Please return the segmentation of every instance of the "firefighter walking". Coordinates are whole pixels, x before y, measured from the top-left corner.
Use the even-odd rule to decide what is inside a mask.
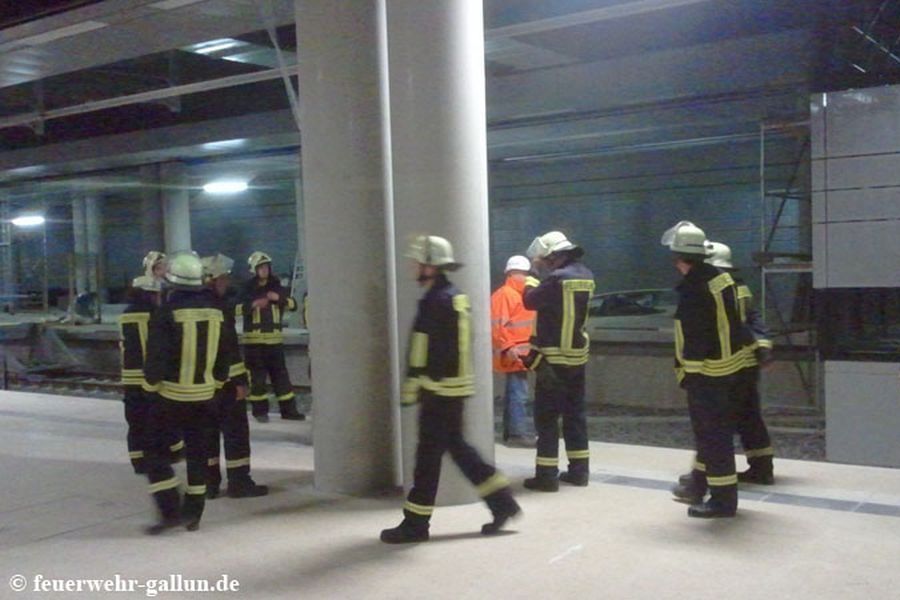
[[[305,420],[305,415],[297,411],[295,397],[285,362],[283,342],[283,314],[285,310],[297,311],[297,303],[281,285],[280,281],[272,272],[272,259],[265,252],[255,251],[248,257],[248,264],[253,277],[247,281],[236,314],[242,318],[244,337],[244,359],[250,375],[250,393],[248,397],[254,418],[261,422],[268,422],[268,396],[266,380],[271,379],[273,390],[278,402],[281,418],[289,420]]]
[[[224,318],[221,335],[229,364],[228,380],[217,393],[214,401],[213,426],[209,430],[206,491],[207,500],[218,498],[222,478],[220,460],[220,437],[224,439],[225,464],[227,477],[227,495],[232,498],[258,497],[268,494],[268,487],[256,484],[250,476],[250,445],[246,398],[248,387],[247,372],[240,351],[235,325],[234,304],[226,299],[230,275],[234,261],[224,254],[201,258],[206,284],[217,299]]]
[[[739,373],[746,367],[753,355],[754,344],[748,329],[742,323],[739,315],[737,286],[730,275],[705,262],[708,253],[706,236],[702,229],[687,221],[681,221],[664,233],[660,242],[671,250],[674,266],[683,277],[677,288],[679,300],[675,315],[675,358],[676,378],[687,393],[689,413],[695,438],[698,463],[702,463],[705,471],[694,470],[693,488],[697,495],[688,499],[675,497],[689,502],[688,516],[700,518],[732,517],[736,514],[738,499],[733,440],[740,412],[742,379]],[[708,488],[710,499],[703,501]]]
[[[149,323],[144,390],[154,396],[150,416],[151,432],[148,444],[147,469],[149,488],[159,511],[160,520],[146,529],[148,534],[155,534],[183,524],[189,531],[198,529],[205,503],[207,455],[206,442],[212,418],[212,401],[217,389],[222,387],[228,378],[229,356],[222,333],[224,317],[218,302],[203,285],[203,268],[198,256],[190,251],[169,257],[164,277],[167,286],[172,288],[165,303],[153,315]],[[167,431],[181,431],[186,445],[187,483],[183,504],[178,489],[178,481],[165,455],[165,447],[160,441]]]
[[[426,290],[419,303],[409,344],[407,377],[403,386],[403,403],[407,406],[420,402],[419,433],[413,484],[403,508],[404,519],[399,526],[381,531],[382,542],[394,544],[426,541],[429,537],[429,525],[438,488],[443,453],[448,452],[461,471],[473,484],[492,512],[493,520],[482,527],[482,534],[489,535],[498,532],[509,519],[520,513],[520,508],[513,498],[506,478],[483,460],[475,449],[464,440],[462,430],[465,399],[474,393],[474,380],[471,361],[470,320],[469,299],[448,280],[446,273],[462,266],[455,261],[451,244],[446,239],[436,236],[418,236],[407,254],[417,263],[419,285]]]
[[[536,311],[536,324],[531,351],[526,361],[531,369],[536,371],[534,421],[538,437],[535,476],[524,481],[525,488],[547,492],[558,492],[560,481],[577,486],[587,486],[589,479],[589,452],[585,406],[585,368],[589,354],[589,339],[585,329],[588,303],[595,287],[593,274],[580,260],[584,251],[569,241],[562,232],[552,231],[536,238],[527,251],[537,274],[542,275],[542,280],[531,275],[526,281],[523,298],[525,308]],[[560,416],[568,461],[568,470],[559,474],[559,426]]]

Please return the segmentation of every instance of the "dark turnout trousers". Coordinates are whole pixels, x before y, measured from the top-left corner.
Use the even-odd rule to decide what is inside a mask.
[[[740,377],[736,374],[722,377],[696,376],[686,386],[690,418],[697,448],[697,461],[704,467],[705,472],[694,470],[695,482],[699,492],[709,490],[712,504],[727,511],[735,511],[737,506],[737,477],[735,465],[733,436],[736,431],[738,418],[741,410]]]
[[[558,475],[559,429],[560,416],[567,455],[569,473],[575,475],[586,475],[589,471],[589,452],[585,406],[585,365],[571,366],[553,365],[545,361],[537,370],[534,407],[534,420],[537,437],[536,477],[540,479],[556,479]]]
[[[150,491],[163,519],[174,520],[180,518],[199,521],[202,515],[205,502],[209,431],[213,424],[212,401],[175,401],[159,397],[152,403],[150,418],[150,435],[147,451],[147,472]],[[168,459],[168,450],[163,441],[167,432],[180,432],[185,443],[187,478],[183,506],[178,489],[178,481]]]
[[[288,405],[294,409],[294,395],[285,360],[283,344],[246,344],[244,348],[244,362],[249,372],[250,380],[250,393],[248,397],[254,415],[268,414],[268,401],[267,380],[271,380],[273,390],[283,415]]]
[[[217,394],[212,407],[213,426],[209,431],[207,469],[207,484],[213,487],[218,487],[222,479],[220,464],[220,434],[224,441],[225,464],[228,481],[233,482],[248,479],[250,470],[250,448],[248,420],[245,400],[237,400],[235,386],[229,381]]]
[[[745,368],[737,374],[739,381],[737,389],[740,399],[739,410],[736,427],[746,457],[751,467],[766,465],[764,469],[771,470],[771,464],[774,453],[771,442],[770,436],[762,416],[759,389],[759,367]]]
[[[152,400],[139,389],[132,389],[132,386],[126,386],[125,394],[123,399],[124,407],[124,414],[128,428],[126,438],[129,459],[136,474],[146,474],[146,448],[150,431],[150,416]],[[183,457],[184,443],[178,433],[173,431],[164,436],[163,443],[168,450],[170,462],[175,462]]]
[[[493,510],[509,496],[508,481],[481,458],[477,451],[463,439],[462,428],[464,398],[440,397],[428,392],[420,392],[421,410],[419,417],[419,435],[413,486],[404,505],[404,517],[412,522],[426,527],[434,510],[434,504],[439,482],[442,458],[445,452],[449,452],[453,460],[465,476],[477,489],[479,496],[483,498]]]

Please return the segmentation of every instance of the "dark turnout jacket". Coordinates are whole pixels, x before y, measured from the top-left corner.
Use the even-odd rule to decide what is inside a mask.
[[[212,399],[217,389],[221,388],[228,378],[231,356],[226,345],[226,336],[222,336],[224,316],[218,299],[208,290],[194,292],[176,290],[154,314],[150,321],[145,370],[145,391],[157,392],[164,398],[179,401],[203,401]]]
[[[236,308],[236,315],[242,318],[245,344],[262,344],[271,345],[283,343],[283,311],[297,311],[297,302],[289,295],[289,291],[282,287],[279,279],[273,275],[264,280],[255,277],[247,281],[243,289],[239,303]],[[266,308],[254,308],[252,305],[255,300],[267,297],[268,292],[276,292],[279,296],[279,300],[275,302],[270,301]]]
[[[403,401],[408,404],[416,401],[420,389],[442,397],[462,397],[474,394],[474,379],[471,360],[470,317],[470,306],[468,297],[457,289],[443,274],[439,274],[432,285],[420,300],[409,343],[407,377],[403,387]]]

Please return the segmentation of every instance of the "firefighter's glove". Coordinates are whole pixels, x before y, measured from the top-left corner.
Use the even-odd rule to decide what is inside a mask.
[[[772,349],[767,347],[758,347],[755,351],[755,356],[758,363],[760,367],[765,367],[770,365],[774,360],[773,356]]]

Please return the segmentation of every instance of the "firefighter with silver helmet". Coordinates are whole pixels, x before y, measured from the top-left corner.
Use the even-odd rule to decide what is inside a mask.
[[[676,376],[682,388],[686,390],[690,416],[696,444],[697,460],[689,485],[676,487],[673,491],[676,500],[690,504],[688,516],[700,518],[733,517],[736,513],[738,500],[733,441],[739,410],[742,380],[740,374],[752,358],[755,345],[749,330],[742,322],[739,312],[738,291],[732,276],[705,262],[709,253],[705,231],[688,221],[680,221],[662,235],[661,244],[670,248],[675,268],[684,277],[677,287],[679,299],[675,315],[675,362]]]
[[[595,288],[593,273],[580,261],[584,251],[559,231],[551,231],[535,238],[526,252],[537,274],[526,279],[523,295],[524,308],[536,311],[535,330],[532,339],[532,348],[525,361],[529,368],[536,371],[534,418],[537,437],[535,476],[525,480],[525,488],[548,492],[558,491],[560,481],[577,486],[587,486],[589,479],[589,451],[585,404],[585,368],[589,354],[589,339],[585,327],[589,301]],[[559,422],[561,418],[568,463],[567,471],[559,474]]]
[[[123,400],[125,417],[128,429],[126,438],[129,458],[135,474],[146,474],[145,454],[151,398],[143,391],[146,341],[149,321],[160,305],[161,299],[161,286],[158,280],[147,274],[134,279],[127,296],[128,304],[119,319],[121,362],[121,381],[124,392]],[[169,450],[171,462],[175,462],[181,458],[184,444],[179,435],[174,432],[168,432],[163,443]]]
[[[203,285],[203,267],[200,259],[194,252],[180,252],[168,258],[164,278],[165,286],[170,289],[166,302],[154,313],[149,323],[144,388],[145,392],[155,395],[150,417],[151,432],[147,455],[147,472],[150,490],[159,511],[159,521],[145,530],[151,535],[182,525],[192,531],[198,528],[205,504],[208,430],[211,424],[214,396],[228,379],[231,357],[226,346],[226,337],[222,335],[224,315],[217,300]],[[164,455],[161,440],[165,431],[181,431],[186,446],[187,482],[183,502],[178,491],[179,482]]]
[[[734,266],[730,247],[724,243],[708,241],[706,245],[708,256],[705,262],[731,275],[735,282],[740,320],[749,330],[753,337],[755,348],[752,356],[748,355],[748,365],[738,373],[742,381],[736,388],[740,396],[738,400],[739,409],[736,426],[749,468],[737,474],[739,482],[767,485],[774,484],[773,458],[774,454],[770,436],[762,416],[759,390],[760,368],[771,363],[773,345],[769,337],[769,331],[760,314],[753,305],[753,294]],[[695,476],[692,472],[679,477],[681,489],[676,494],[691,496],[691,489]],[[701,470],[705,467],[701,460],[695,460],[694,468]]]
[[[236,312],[243,322],[244,359],[250,374],[251,389],[248,397],[254,417],[261,422],[268,422],[268,395],[266,385],[267,378],[271,379],[273,390],[278,402],[281,418],[288,420],[305,420],[305,415],[297,410],[295,397],[285,362],[283,343],[283,311],[297,311],[297,304],[272,270],[272,258],[262,251],[254,251],[248,259],[249,270],[255,276],[246,282]]]
[[[268,494],[267,486],[257,485],[250,476],[250,442],[246,400],[248,385],[247,371],[241,353],[235,326],[234,303],[227,296],[234,260],[222,254],[201,258],[206,286],[212,291],[224,316],[221,335],[229,358],[228,380],[216,394],[213,414],[214,422],[209,431],[206,491],[207,500],[219,497],[222,478],[220,463],[220,434],[224,441],[225,464],[227,479],[227,495],[232,498],[258,497]]]
[[[439,236],[423,235],[415,238],[406,255],[416,262],[418,284],[426,291],[419,302],[409,344],[407,375],[403,387],[403,406],[421,403],[414,481],[403,508],[404,517],[399,526],[381,531],[381,541],[392,544],[428,541],[430,521],[438,488],[442,458],[447,451],[493,512],[493,520],[482,527],[481,534],[488,535],[498,532],[509,519],[520,513],[520,508],[512,496],[507,479],[482,459],[478,452],[462,438],[464,400],[474,393],[474,378],[472,374],[470,332],[470,307],[468,298],[449,281],[447,273],[462,266],[454,258],[451,243]]]

